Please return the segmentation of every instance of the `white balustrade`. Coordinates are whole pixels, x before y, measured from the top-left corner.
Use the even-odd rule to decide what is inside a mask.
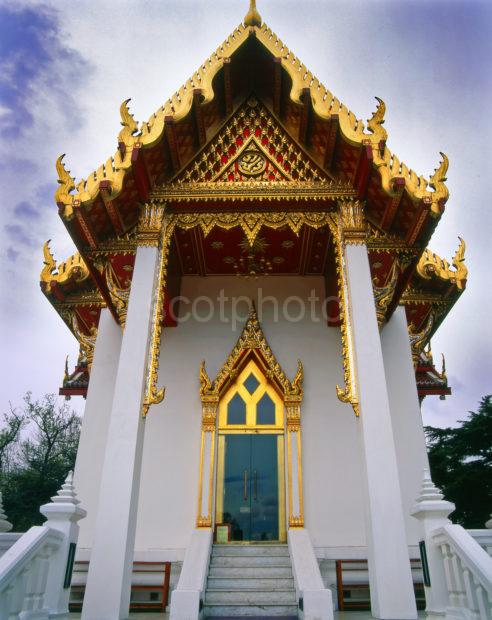
[[[425,559],[430,581],[425,587],[426,601],[426,614],[428,618],[441,618],[445,620],[492,620],[492,559],[488,553],[491,540],[487,530],[473,530],[469,532],[462,527],[451,523],[447,516],[454,510],[454,504],[446,501],[441,493],[432,482],[429,471],[425,469],[421,493],[411,514],[420,521],[422,526],[422,537],[425,544]]]
[[[0,620],[48,620],[55,617],[60,619],[68,616],[68,601],[69,589],[65,587],[64,578],[67,568],[70,545],[76,542],[78,534],[77,521],[87,514],[78,505],[72,482],[73,477],[71,472],[57,496],[52,498],[52,503],[43,506],[40,511],[48,517],[45,525],[33,527],[20,537],[4,554],[0,559]]]
[[[444,566],[449,601],[445,617],[467,620],[492,620],[492,559],[487,553],[472,537],[465,529],[458,525],[448,524],[434,531],[432,535],[432,540],[441,550]]]
[[[16,620],[23,611],[23,620],[31,617],[42,618],[49,618],[49,613],[44,604],[44,594],[49,568],[49,559],[63,541],[63,535],[59,532],[43,526],[35,526],[23,535],[4,555],[0,560],[0,619]]]
[[[467,531],[482,548],[487,552],[489,556],[492,556],[492,529],[468,529]]]

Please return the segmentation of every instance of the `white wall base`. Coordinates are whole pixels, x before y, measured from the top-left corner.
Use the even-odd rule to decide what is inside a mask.
[[[307,530],[303,528],[290,529],[288,533],[288,542],[298,602],[302,598],[302,609],[299,609],[299,617],[308,620],[333,620],[333,603],[331,590],[325,588],[321,576],[318,563]]]
[[[206,585],[213,537],[211,529],[195,529],[192,535],[185,556],[177,588],[172,592],[170,614],[171,620],[195,620],[200,617],[200,601],[203,597]]]

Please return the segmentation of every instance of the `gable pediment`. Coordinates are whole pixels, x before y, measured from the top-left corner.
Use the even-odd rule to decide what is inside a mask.
[[[331,183],[331,179],[302,149],[291,137],[264,105],[251,95],[222,129],[207,144],[190,164],[172,181],[171,185],[206,183],[231,183],[248,184],[268,183],[272,184],[299,183]]]

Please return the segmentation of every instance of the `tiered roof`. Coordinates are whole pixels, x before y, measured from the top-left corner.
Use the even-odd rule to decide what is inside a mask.
[[[107,306],[118,321],[124,323],[124,309],[131,280],[136,244],[134,232],[142,203],[165,200],[169,212],[182,213],[204,209],[217,212],[238,210],[234,198],[242,196],[241,209],[275,211],[303,192],[302,210],[336,210],[336,191],[363,201],[369,226],[368,246],[379,318],[383,324],[398,304],[405,304],[415,354],[420,353],[467,284],[463,241],[451,264],[427,250],[427,244],[445,208],[449,193],[445,184],[448,160],[444,153],[435,171],[427,179],[411,170],[388,150],[384,120],[386,104],[378,97],[376,110],[365,125],[319,81],[262,21],[253,5],[244,21],[173,96],[145,122],[136,123],[125,100],[120,109],[122,127],[115,154],[89,176],[76,183],[64,166],[63,156],[56,161],[59,183],[55,198],[61,216],[79,252],[57,267],[47,245],[41,280],[42,290],[79,340],[93,341],[101,307]],[[302,234],[302,243],[308,248],[302,268],[281,256],[277,273],[326,273],[328,291],[335,286],[335,274],[329,272],[330,251],[316,263],[316,244],[329,246],[329,234],[321,229],[311,236]],[[192,244],[197,258],[206,254],[208,245],[228,242],[219,236],[215,239],[190,233],[184,242],[176,238],[176,273],[217,273],[218,265],[209,261],[182,260],[184,243]],[[237,157],[254,138],[253,148],[264,151],[271,163],[270,173],[259,179],[244,179],[237,171]],[[252,105],[262,118],[253,129],[246,117]],[[268,239],[275,246],[277,238]]]

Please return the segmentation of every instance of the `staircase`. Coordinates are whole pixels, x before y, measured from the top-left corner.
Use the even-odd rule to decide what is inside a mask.
[[[287,545],[253,544],[249,545],[213,545],[204,604],[204,617],[269,616],[297,618],[298,611],[290,558]]]

